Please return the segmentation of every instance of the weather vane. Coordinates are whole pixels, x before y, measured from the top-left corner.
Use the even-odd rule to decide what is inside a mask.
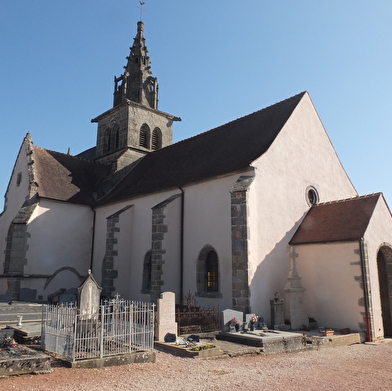
[[[142,21],[143,11],[143,5],[145,5],[145,2],[141,1],[139,1],[140,7],[138,7],[140,10],[140,21]]]

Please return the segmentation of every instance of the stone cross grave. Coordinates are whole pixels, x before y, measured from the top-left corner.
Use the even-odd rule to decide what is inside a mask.
[[[301,285],[301,279],[298,274],[296,266],[296,259],[299,255],[295,252],[295,248],[292,246],[289,254],[288,255],[290,258],[290,269],[285,288],[285,299],[286,303],[285,308],[285,317],[291,321],[291,330],[298,330],[303,328],[303,326],[308,326],[308,318],[306,314],[304,303],[304,293],[306,289]]]

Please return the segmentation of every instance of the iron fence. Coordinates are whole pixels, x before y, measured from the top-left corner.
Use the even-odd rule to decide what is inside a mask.
[[[154,345],[154,304],[150,303],[128,301],[117,298],[102,303],[99,314],[95,317],[88,318],[81,316],[75,304],[71,303],[64,305],[43,305],[41,344],[42,348],[72,361],[84,359],[99,358],[116,355],[130,353],[134,351],[152,349]]]
[[[176,320],[178,328],[178,335],[197,333],[210,332],[220,330],[220,314],[219,307],[205,308],[200,307],[196,299],[196,297],[189,292],[184,298],[181,304],[176,306]]]

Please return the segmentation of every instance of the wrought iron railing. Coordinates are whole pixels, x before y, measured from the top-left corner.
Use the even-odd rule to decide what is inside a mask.
[[[220,315],[219,306],[216,308],[204,308],[199,306],[195,297],[189,292],[185,297],[181,305],[176,306],[176,319],[179,335],[197,333],[211,332],[220,330]]]
[[[98,358],[129,353],[140,350],[154,349],[154,304],[150,303],[127,301],[117,297],[115,299],[103,302],[98,316],[89,318],[80,315],[77,307],[72,303],[65,305],[43,305],[41,347],[45,350],[56,354],[72,361],[84,359]]]

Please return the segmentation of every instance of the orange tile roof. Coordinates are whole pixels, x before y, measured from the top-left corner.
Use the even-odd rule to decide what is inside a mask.
[[[321,203],[312,207],[303,220],[290,242],[291,245],[343,241],[351,241],[359,239],[363,237],[367,228],[377,202],[382,197],[381,192],[373,195],[358,197],[346,200],[342,200],[325,203]]]

